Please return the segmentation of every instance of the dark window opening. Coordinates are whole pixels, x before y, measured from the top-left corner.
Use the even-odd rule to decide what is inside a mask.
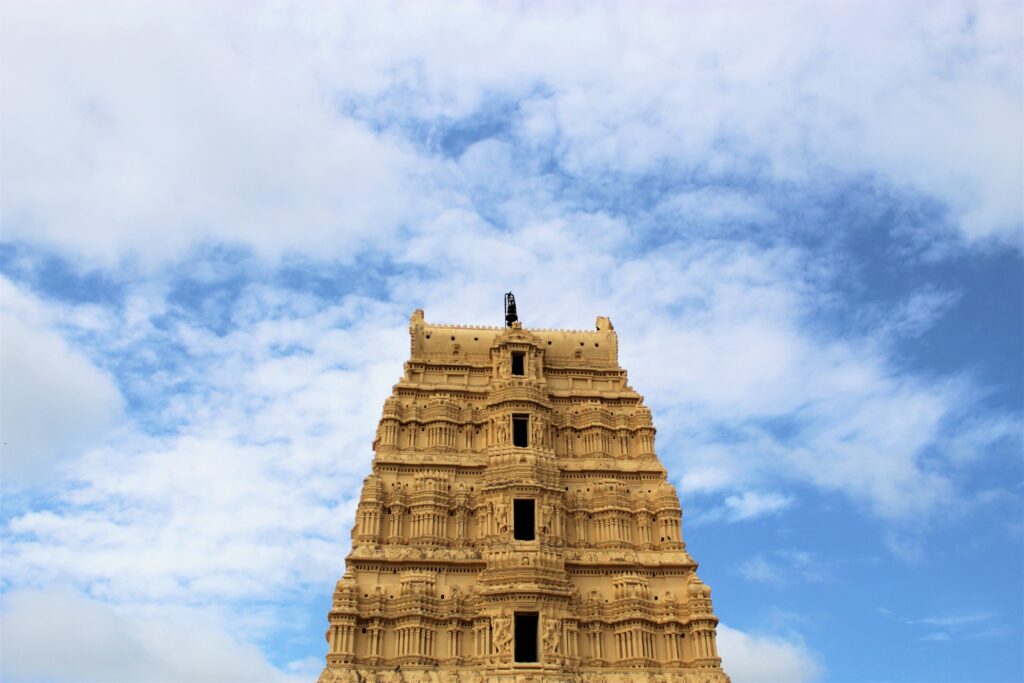
[[[514,499],[514,521],[513,536],[515,540],[525,540],[529,541],[535,539],[535,501],[532,499]]]
[[[515,662],[519,663],[538,662],[538,613],[515,613]]]
[[[517,447],[526,447],[528,444],[528,429],[529,419],[528,415],[521,415],[517,414],[512,416],[513,428],[513,444]]]
[[[516,375],[521,376],[525,375],[524,366],[524,360],[525,354],[522,352],[512,352],[511,356],[512,364],[512,369],[511,371],[512,375]]]

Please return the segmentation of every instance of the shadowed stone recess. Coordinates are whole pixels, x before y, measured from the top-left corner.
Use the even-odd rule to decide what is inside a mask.
[[[327,664],[319,683],[509,683],[525,681],[584,681],[592,683],[728,683],[716,650],[716,624],[708,586],[701,581],[681,536],[681,506],[655,451],[655,432],[650,412],[618,363],[618,340],[609,318],[599,317],[594,331],[528,330],[517,321],[504,328],[428,324],[418,309],[410,320],[411,352],[402,377],[385,403],[375,440],[372,473],[364,480],[344,576],[337,583],[329,616]]]

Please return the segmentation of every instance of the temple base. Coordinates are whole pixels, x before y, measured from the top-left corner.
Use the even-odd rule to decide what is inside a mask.
[[[317,683],[730,683],[730,677],[719,669],[637,670],[619,670],[613,669],[558,671],[528,669],[512,671],[489,672],[466,668],[445,668],[441,667],[421,668],[350,667],[336,668],[327,667],[321,674]]]

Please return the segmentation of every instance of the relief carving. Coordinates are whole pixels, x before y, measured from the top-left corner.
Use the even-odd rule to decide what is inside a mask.
[[[502,502],[497,503],[498,517],[498,532],[503,534],[509,532],[510,524],[509,504]]]
[[[502,656],[511,654],[511,646],[513,637],[512,630],[512,616],[501,615],[503,616],[492,617],[491,621],[493,632],[493,641],[495,649],[495,653]]]
[[[561,624],[558,619],[551,617],[545,617],[544,622],[543,639],[542,637],[543,650],[546,655],[556,655],[560,653],[561,635]]]

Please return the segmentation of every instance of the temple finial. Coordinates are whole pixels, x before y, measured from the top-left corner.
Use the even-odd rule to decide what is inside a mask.
[[[514,296],[512,292],[507,292],[505,295],[505,321],[506,327],[511,327],[518,319],[516,305]]]

